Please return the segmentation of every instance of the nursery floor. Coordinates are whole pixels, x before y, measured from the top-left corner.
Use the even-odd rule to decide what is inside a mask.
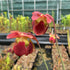
[[[23,65],[21,67],[22,67],[22,70],[46,70],[45,65],[44,64],[41,56],[40,50],[36,47],[36,52],[32,53],[32,54],[30,54],[29,56],[25,56],[24,54],[22,57],[19,58],[19,57],[14,54],[13,55],[11,55],[12,58],[11,58],[16,63],[13,65],[12,70],[16,70],[13,68],[19,64]],[[42,51],[44,58],[49,68],[49,70],[58,70],[58,66],[60,69],[59,70],[62,70],[62,64],[61,64],[61,61],[60,58],[56,56],[59,56],[56,48],[52,48],[52,46],[49,46],[49,45],[43,45],[41,46],[42,47]],[[61,51],[63,58],[66,70],[70,70],[70,60],[66,51],[65,46],[59,46],[60,47],[60,51]],[[0,45],[0,55],[1,53],[4,54],[5,53],[7,54],[5,51],[6,50],[10,47],[12,47],[13,45],[12,43],[10,46],[7,46],[7,45]],[[25,62],[27,62],[28,59],[28,63],[27,64]],[[4,52],[2,53],[2,51]],[[59,62],[57,63],[57,61]],[[44,49],[44,48],[46,48]],[[27,66],[27,65],[29,65]],[[52,48],[52,49],[51,49]],[[3,50],[4,50],[4,51]],[[1,57],[0,57],[1,58]],[[31,59],[32,58],[32,59]],[[27,68],[26,68],[27,67]]]
[[[51,53],[51,48],[49,47],[48,51],[46,47],[45,49],[43,48],[42,49],[43,56],[48,66],[49,70],[53,70],[53,63]],[[39,49],[38,55],[34,63],[34,66],[32,70],[46,70],[46,68],[41,56],[40,50]],[[43,47],[44,47],[45,46],[41,46]]]
[[[24,63],[26,60],[29,60],[29,58],[30,58],[30,60],[32,60],[32,61],[30,61],[30,62],[28,61],[29,62],[28,65],[30,65],[28,68],[29,68],[28,70],[46,70],[44,63],[44,64],[41,56],[40,50],[38,48],[36,48],[36,53],[33,53],[34,57],[32,57],[32,55],[26,56],[25,55],[19,58],[18,56],[15,55],[15,54],[10,56],[13,57],[12,59],[15,61],[17,60],[16,64],[12,68],[13,68],[12,70],[14,70],[14,67],[17,66],[17,65],[22,63],[22,68],[24,68],[23,70],[26,70],[27,68],[26,68],[27,64]],[[53,70],[53,66],[52,66],[52,57],[51,57],[51,53],[50,50],[48,51],[46,49],[42,48],[42,53],[43,53],[44,58],[46,61],[48,65],[49,68],[49,70]],[[0,45],[0,53],[4,54],[5,53],[7,54],[5,51],[7,50],[9,47],[12,47],[13,44],[11,44],[10,46],[7,46],[7,45]],[[32,59],[29,56],[31,56],[32,57]],[[17,58],[14,60],[14,58]],[[42,47],[44,47],[43,45]],[[25,58],[24,60],[23,58]],[[47,53],[47,52],[49,52]],[[4,50],[4,51],[3,51]],[[3,52],[2,51],[3,51]],[[34,60],[33,60],[34,59]],[[20,61],[20,62],[19,61]],[[22,62],[23,62],[23,63]],[[25,64],[25,65],[24,64]],[[23,66],[24,65],[24,66]]]
[[[57,49],[56,46],[52,46],[52,53],[53,65],[53,70],[63,70],[61,60]],[[63,46],[58,46],[63,60],[64,64],[65,70],[70,70],[70,59],[68,55],[67,50],[65,47],[66,46],[61,45]]]

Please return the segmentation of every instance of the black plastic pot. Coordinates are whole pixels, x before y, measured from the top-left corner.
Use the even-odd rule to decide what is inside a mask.
[[[6,36],[10,33],[0,33],[0,44],[4,44],[2,45],[7,44],[5,45],[13,43],[15,40],[16,39],[6,39]],[[45,35],[36,36],[34,33],[34,37],[35,35],[41,45],[42,44],[52,45],[49,41],[49,34],[43,34]],[[59,34],[57,35],[61,38],[59,39],[58,40],[58,44],[60,45],[64,44],[62,45],[68,45],[67,38],[67,34]],[[36,41],[32,40],[34,44],[37,44]]]
[[[3,45],[8,45],[14,42],[16,40],[14,39],[7,39],[6,36],[10,33],[0,33],[0,44]]]

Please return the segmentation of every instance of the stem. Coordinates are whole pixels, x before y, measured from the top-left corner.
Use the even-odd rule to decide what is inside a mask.
[[[18,19],[17,21],[17,31],[18,29]]]
[[[11,27],[11,19],[9,19],[10,21],[10,32],[12,30]]]
[[[48,66],[44,58],[42,53],[40,43],[39,45],[38,43],[41,54],[42,58],[47,70],[49,70],[48,67]]]
[[[63,70],[65,70],[64,62],[63,61],[62,56],[60,50],[58,46],[58,42],[56,36],[56,30],[54,20],[53,22],[54,28],[56,41],[56,45],[58,50],[59,55],[61,59],[62,65]]]

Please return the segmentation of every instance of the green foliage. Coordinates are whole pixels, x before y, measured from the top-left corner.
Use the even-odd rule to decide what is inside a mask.
[[[11,61],[9,53],[8,52],[7,56],[0,58],[0,70],[11,70],[11,66],[13,65],[13,62]]]
[[[12,30],[17,30],[25,32],[28,32],[30,27],[32,27],[31,24],[32,26],[31,22],[31,20],[28,16],[26,17],[21,16],[23,15],[18,15],[18,17],[14,18],[13,17],[11,14],[9,14],[10,18],[8,20],[7,16],[7,13],[5,11],[4,14],[3,13],[0,17],[0,32],[3,30],[5,30],[7,33],[11,31]]]
[[[11,64],[10,63],[10,60],[9,53],[8,54],[6,60],[7,65]]]
[[[52,9],[52,17],[55,18],[55,13]]]
[[[65,17],[62,16],[62,21],[61,21],[63,24],[63,26],[66,26],[64,27],[69,26],[70,26],[70,14]]]
[[[55,13],[52,9],[52,17],[55,18]],[[49,25],[51,28],[53,26],[53,22],[52,21]]]

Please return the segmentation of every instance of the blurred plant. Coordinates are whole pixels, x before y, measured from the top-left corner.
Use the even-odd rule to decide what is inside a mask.
[[[9,54],[8,52],[5,62],[6,60],[6,68],[10,69],[9,63],[10,65],[11,60],[9,56]]]
[[[60,16],[63,18],[62,21],[61,22],[64,27],[65,30],[66,24],[66,18],[64,18],[62,17],[64,16]]]
[[[70,36],[69,38],[70,33],[68,29],[67,31],[67,36],[68,46],[68,50],[70,56]]]
[[[55,18],[55,13],[52,9],[52,17]],[[51,24],[49,24],[50,29],[52,26],[53,28],[53,23],[51,21]]]
[[[55,43],[56,42],[55,35],[51,34],[50,35],[49,41],[52,43]]]
[[[6,29],[7,29],[7,27],[6,22],[7,24],[9,20],[5,17],[3,16],[5,15],[1,14],[0,19],[0,32]]]
[[[0,32],[2,32],[3,31],[8,33],[9,32],[12,30],[17,30],[25,32],[33,31],[32,30],[28,30],[32,27],[31,24],[31,20],[28,16],[26,17],[21,16],[23,15],[18,15],[18,17],[14,18],[13,19],[13,15],[9,14],[10,18],[8,20],[7,16],[7,12],[4,12],[4,14],[1,14],[0,19]]]
[[[59,39],[60,39],[58,35],[57,34],[55,39],[55,34],[51,33],[50,32],[49,37],[50,35],[49,42],[53,44],[56,43],[56,38]]]
[[[70,26],[70,14],[66,16],[67,17],[62,16],[62,21],[61,21],[63,26],[66,27],[66,26]]]
[[[7,19],[7,12],[4,12],[4,15]]]
[[[13,69],[11,70],[24,70],[22,66],[17,64],[13,67]],[[29,70],[27,67],[25,70]]]
[[[16,19],[12,17],[12,15],[10,15],[10,23],[9,26],[11,26],[11,28],[10,28],[11,30],[10,31],[12,30],[19,30],[19,31],[28,32],[29,29],[29,25],[32,25],[30,24],[31,22],[30,18],[27,16],[27,17],[24,17],[22,15],[18,15],[18,17],[16,17]],[[12,18],[11,17],[12,17]],[[11,25],[10,25],[11,24]]]
[[[6,57],[4,57],[0,58],[0,70],[11,70],[11,68],[13,64],[13,62],[11,61],[9,53],[8,53]]]
[[[52,17],[55,18],[55,13],[52,9]]]

